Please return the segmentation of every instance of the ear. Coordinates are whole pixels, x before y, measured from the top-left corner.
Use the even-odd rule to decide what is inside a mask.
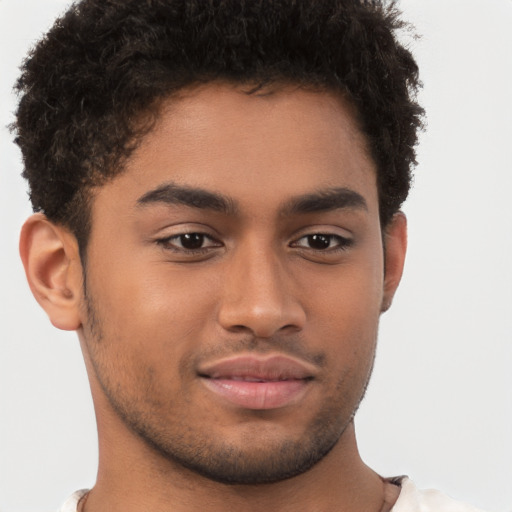
[[[42,214],[38,213],[31,216],[22,227],[20,239],[20,253],[29,285],[34,296],[46,313],[54,326],[63,330],[76,330],[81,326],[80,309],[82,290],[82,271],[76,238],[65,228],[51,222]]]
[[[382,299],[381,313],[386,311],[390,308],[395,293],[400,281],[402,274],[404,265],[407,246],[407,220],[405,216],[402,212],[397,212],[386,227],[384,233],[384,252],[385,260],[383,301]]]

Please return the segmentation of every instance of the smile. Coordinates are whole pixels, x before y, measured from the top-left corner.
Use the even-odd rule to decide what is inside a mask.
[[[223,399],[238,407],[255,410],[268,410],[280,408],[297,403],[305,394],[314,378],[315,370],[305,363],[283,356],[273,356],[269,358],[263,359],[252,356],[242,356],[228,359],[208,365],[198,373],[204,385],[212,392]]]

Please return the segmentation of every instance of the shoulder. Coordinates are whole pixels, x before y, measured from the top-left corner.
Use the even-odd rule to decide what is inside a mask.
[[[72,494],[59,510],[58,512],[76,512],[77,510],[78,503],[80,500],[88,491],[87,489],[82,489]]]
[[[471,506],[457,501],[436,490],[431,489],[425,490],[419,490],[410,479],[405,477],[400,481],[401,491],[398,500],[392,510],[392,512],[482,512],[484,511]]]

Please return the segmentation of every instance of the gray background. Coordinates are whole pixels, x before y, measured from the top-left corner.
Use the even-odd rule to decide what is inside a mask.
[[[423,36],[421,40],[408,40],[419,61],[425,86],[420,98],[428,112],[428,130],[422,137],[414,189],[405,208],[410,224],[410,248],[404,279],[392,309],[383,317],[377,363],[368,395],[357,417],[360,447],[365,460],[383,475],[409,474],[421,487],[437,487],[460,499],[492,511],[512,511],[512,208],[510,196],[512,188],[512,103],[510,99],[512,76],[512,0],[402,0],[401,7]],[[51,326],[29,292],[17,254],[17,239],[20,226],[30,212],[25,185],[20,178],[20,156],[5,127],[11,120],[15,102],[10,90],[25,52],[69,2],[62,0],[0,0],[0,341],[0,512],[54,511],[71,491],[94,484],[97,456],[93,410],[75,333],[59,332]]]

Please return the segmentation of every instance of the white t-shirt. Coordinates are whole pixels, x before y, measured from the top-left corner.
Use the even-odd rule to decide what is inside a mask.
[[[436,490],[418,490],[412,481],[405,477],[401,481],[401,490],[400,495],[391,512],[483,512],[483,511],[463,503],[456,501]],[[65,503],[59,512],[77,512],[77,505],[79,501],[87,492],[87,490],[81,490],[74,493]]]
[[[404,477],[401,482],[401,490],[400,495],[391,512],[483,512],[482,510],[457,501],[436,490],[431,489],[425,490],[419,490],[410,479]]]

